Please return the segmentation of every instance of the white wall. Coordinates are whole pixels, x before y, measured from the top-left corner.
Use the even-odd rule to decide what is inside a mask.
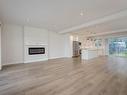
[[[66,34],[64,35],[65,41],[65,57],[72,57],[73,55],[73,41],[71,37],[73,37],[68,34]]]
[[[61,57],[65,57],[65,43],[66,45],[64,35],[53,32],[49,32],[49,59],[57,58]]]
[[[24,52],[23,47],[23,27],[15,25],[4,25],[2,29],[2,64],[12,64],[19,63],[23,63],[23,50]]]
[[[41,45],[39,44],[44,45],[48,45],[48,30],[47,30],[40,28],[26,27],[24,27],[24,44],[27,45]]]
[[[16,25],[4,25],[2,28],[2,62],[4,65],[8,64],[23,63],[25,61],[24,56],[25,58],[24,52],[26,48],[25,47],[29,45],[46,45],[47,49],[47,57],[45,57],[51,59],[54,58],[67,57],[71,57],[71,48],[69,35],[65,35],[53,32],[51,31],[50,33],[49,31],[42,28],[25,27],[20,26]],[[31,57],[30,60],[32,60]]]
[[[1,57],[1,23],[0,26],[0,71],[2,68]]]
[[[25,63],[34,62],[46,60],[48,60],[48,31],[44,29],[38,28],[28,27],[24,27],[24,61]],[[45,49],[45,54],[37,55],[29,55],[28,52],[28,48],[30,48],[31,47],[44,47]]]

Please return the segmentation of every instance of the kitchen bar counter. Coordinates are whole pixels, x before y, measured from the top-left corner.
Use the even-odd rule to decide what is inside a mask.
[[[82,59],[88,60],[94,58],[95,58],[101,55],[102,51],[102,49],[83,49],[82,52]]]

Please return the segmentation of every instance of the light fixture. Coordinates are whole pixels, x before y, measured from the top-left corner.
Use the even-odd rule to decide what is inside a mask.
[[[76,41],[79,41],[79,37],[77,35],[76,37]]]
[[[26,22],[29,22],[31,20],[28,18],[27,17]]]
[[[52,26],[56,28],[58,26],[54,25]]]
[[[83,10],[80,11],[80,16],[84,16],[85,11]]]
[[[85,14],[82,12],[81,11],[80,16],[83,16]]]
[[[70,37],[71,42],[72,40],[73,42],[73,38],[74,39],[72,35]]]

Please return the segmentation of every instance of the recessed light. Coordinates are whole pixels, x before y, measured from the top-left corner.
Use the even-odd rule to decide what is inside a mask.
[[[81,11],[80,16],[83,16],[85,14],[82,12]]]
[[[56,27],[56,25],[53,26]]]
[[[86,11],[82,10],[80,12],[80,16],[83,16],[85,12]]]
[[[28,22],[31,20],[28,18],[25,20]]]

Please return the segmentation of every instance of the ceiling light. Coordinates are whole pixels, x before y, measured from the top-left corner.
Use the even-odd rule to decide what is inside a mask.
[[[80,16],[83,16],[85,14],[82,12],[81,11]]]
[[[82,10],[80,12],[80,16],[83,16],[85,12],[86,11]]]
[[[56,27],[56,25],[53,25],[53,27]]]
[[[31,20],[28,18],[25,20],[28,22]]]

